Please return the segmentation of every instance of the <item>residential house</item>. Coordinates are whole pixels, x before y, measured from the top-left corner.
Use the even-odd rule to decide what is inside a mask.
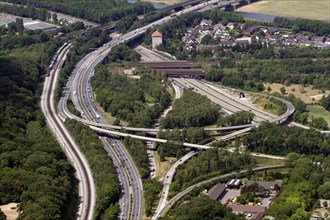
[[[200,24],[201,27],[203,28],[207,28],[212,26],[213,22],[211,19],[203,19]]]
[[[260,30],[260,26],[252,25],[254,26],[251,26],[245,29],[243,33],[245,36],[251,36]]]
[[[235,28],[235,24],[233,22],[229,22],[226,27],[230,30],[233,30]]]
[[[225,184],[220,184],[222,183],[218,184],[212,187],[208,192],[208,196],[212,199],[218,201],[219,201],[226,192],[225,190],[226,188]]]
[[[255,206],[241,205],[229,204],[231,205],[227,205],[227,207],[231,208],[233,213],[238,214],[244,214],[246,218],[246,219],[257,220],[261,220],[266,211],[266,207],[260,206]]]

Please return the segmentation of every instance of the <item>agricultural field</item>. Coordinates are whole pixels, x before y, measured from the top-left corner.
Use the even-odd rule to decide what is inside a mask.
[[[257,2],[252,4],[238,9],[237,11],[244,12],[265,14],[277,16],[292,17],[296,17],[309,19],[320,20],[330,20],[330,0],[289,0],[291,1],[285,0],[269,0],[267,1],[263,1]]]
[[[280,93],[280,87],[284,87],[286,91],[286,97],[290,94],[292,94],[296,97],[301,99],[307,104],[313,103],[317,103],[322,97],[323,95],[327,96],[330,92],[329,90],[325,90],[322,94],[322,90],[317,89],[313,89],[313,87],[311,86],[307,86],[303,87],[302,85],[296,84],[292,84],[288,86],[279,83],[275,83],[269,84],[271,83],[265,83],[264,86],[267,91],[268,86],[272,89],[271,92],[275,92],[275,91]]]
[[[329,127],[330,127],[330,112],[325,109],[321,106],[317,105],[307,105],[307,109],[309,112],[309,120],[312,120],[312,117],[316,118],[320,117],[324,118],[327,122]]]

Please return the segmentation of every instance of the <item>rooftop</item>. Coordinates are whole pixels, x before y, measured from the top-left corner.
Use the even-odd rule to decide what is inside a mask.
[[[162,34],[158,31],[154,31],[156,32],[152,33],[152,37],[162,37]]]
[[[216,185],[209,190],[208,195],[210,198],[214,200],[218,200],[221,195],[225,190],[226,186],[225,188],[225,184],[218,184]]]

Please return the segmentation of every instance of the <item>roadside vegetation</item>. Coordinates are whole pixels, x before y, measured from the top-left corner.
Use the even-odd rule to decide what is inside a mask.
[[[240,125],[251,124],[255,115],[254,114],[254,113],[247,111],[239,111],[227,116],[222,116],[219,118],[217,123],[218,125],[223,127],[228,126],[235,126]]]
[[[147,147],[146,143],[141,140],[135,139],[128,137],[123,140],[123,143],[130,154],[133,158],[136,165],[139,171],[140,175],[142,179],[147,179],[149,176],[149,164],[148,157],[146,149]]]
[[[145,212],[146,216],[150,216],[152,215],[154,210],[153,210],[157,205],[161,195],[160,196],[163,186],[163,185],[160,181],[153,179],[148,179],[143,182],[144,192],[145,210]]]
[[[10,26],[10,28],[0,27],[0,109],[0,183],[0,204],[15,202],[20,204],[20,219],[70,219],[74,218],[78,201],[77,184],[73,169],[57,142],[50,132],[47,126],[39,105],[43,79],[46,74],[46,70],[54,53],[61,43],[41,37],[49,34],[38,32],[21,30],[19,21]]]
[[[96,67],[95,74],[92,81],[92,85],[96,95],[96,99],[104,110],[111,113],[115,118],[129,122],[129,126],[144,127],[151,127],[157,118],[158,119],[163,110],[171,103],[171,99],[170,95],[166,90],[166,84],[161,82],[165,79],[161,76],[152,73],[148,70],[144,68],[140,74],[140,79],[133,79],[123,75],[111,73],[103,64]],[[149,102],[145,99],[146,95],[150,96],[154,102]]]
[[[118,181],[117,173],[111,160],[107,154],[96,133],[86,126],[81,123],[74,120],[70,120],[66,119],[65,125],[73,136],[75,141],[85,156],[88,162],[92,172],[96,188],[96,204],[94,212],[94,219],[116,219],[119,212],[119,205],[118,203],[120,191],[119,179]]]
[[[161,161],[165,161],[166,156],[167,157],[174,157],[179,158],[189,151],[189,149],[181,145],[185,142],[187,143],[200,144],[204,144],[213,140],[207,132],[205,132],[203,128],[196,128],[190,127],[192,128],[186,128],[181,130],[177,129],[173,129],[169,131],[159,131],[157,135],[158,138],[169,140],[167,143],[158,143],[157,147],[156,148],[159,155]]]
[[[319,155],[321,154],[327,156],[330,154],[330,137],[317,131],[312,129],[308,130],[301,128],[297,127],[281,126],[266,122],[261,124],[258,128],[253,128],[252,132],[248,135],[243,138],[243,143],[250,151],[263,153],[267,154],[278,155],[284,156],[291,152],[295,152],[300,154],[309,155]]]
[[[195,127],[200,127],[212,124],[216,122],[219,116],[220,107],[209,100],[205,97],[192,91],[187,90],[180,99],[176,100],[173,105],[173,109],[167,114],[166,118],[162,118],[161,123],[162,128],[174,128]]]

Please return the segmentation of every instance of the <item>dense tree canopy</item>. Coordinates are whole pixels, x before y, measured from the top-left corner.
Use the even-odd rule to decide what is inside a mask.
[[[179,207],[174,210],[170,211],[167,216],[161,219],[165,220],[184,219],[193,219],[208,220],[212,219],[223,220],[242,220],[246,219],[242,216],[239,216],[232,213],[230,209],[218,202],[211,199],[204,195],[197,197],[193,198],[192,200],[180,205]]]
[[[173,109],[168,113],[166,117],[161,120],[161,124],[163,128],[173,128],[194,127],[199,127],[215,123],[219,116],[219,112],[220,108],[219,106],[213,103],[205,97],[201,95],[189,90],[185,90],[183,97],[179,99],[174,102]]]
[[[327,179],[329,179],[329,173],[327,170],[323,170],[319,167],[313,164],[309,158],[301,158],[296,161],[293,169],[290,173],[290,177],[281,194],[274,202],[267,212],[276,218],[281,220],[288,219],[292,220],[297,219],[308,219],[310,215],[309,211],[311,211],[316,203],[318,196],[317,192],[319,187]],[[323,194],[322,189],[319,189],[320,196]]]
[[[149,177],[149,162],[147,152],[147,147],[146,143],[141,140],[135,139],[128,137],[124,139],[123,143],[124,145],[128,150],[131,156],[133,157],[134,161],[138,168],[141,178],[146,179]]]
[[[121,43],[121,44],[114,46],[111,50],[108,56],[109,61],[115,62],[126,61],[136,61],[134,62],[140,61],[141,57],[141,55],[127,46],[126,44]]]
[[[160,115],[163,110],[170,104],[171,100],[170,95],[166,90],[166,84],[162,83],[162,77],[154,74],[147,70],[144,69],[140,79],[134,79],[118,74],[108,72],[105,66],[99,65],[96,69],[92,84],[96,95],[96,99],[105,110],[120,119],[128,122],[132,125],[142,127],[150,127]]]
[[[247,136],[243,137],[243,142],[249,150],[264,153],[276,155],[285,155],[291,152],[295,152],[301,154],[312,155],[316,155],[320,154],[329,155],[330,153],[330,138],[323,134],[317,131],[312,129],[308,130],[298,127],[280,126],[274,124],[268,123],[262,123],[258,128],[254,128],[252,132]]]
[[[316,33],[318,36],[322,36],[326,35],[330,33],[330,29],[329,24],[325,21],[321,21],[305,19],[298,18],[293,20],[288,18],[280,17],[276,17],[274,20],[275,25],[281,27],[293,29],[293,31],[298,32],[304,32],[304,31]]]
[[[164,161],[165,157],[176,157],[178,158],[184,155],[185,152],[187,151],[181,144],[185,142],[187,143],[200,144],[204,144],[213,140],[204,130],[203,128],[196,128],[193,127],[189,128],[185,128],[181,130],[177,129],[173,129],[169,131],[159,131],[157,135],[157,137],[168,140],[170,141],[166,143],[161,143],[157,145],[157,151],[159,155],[161,160]]]
[[[223,126],[232,126],[248,124],[252,123],[252,121],[254,117],[254,113],[247,111],[238,111],[240,112],[236,112],[228,116],[219,118],[218,123],[218,125]]]
[[[330,111],[330,95],[326,96],[323,96],[320,101],[320,103],[326,110]]]
[[[77,184],[74,174],[74,170],[70,165],[61,149],[47,127],[38,105],[40,99],[42,78],[45,74],[45,66],[49,61],[50,51],[55,49],[56,43],[45,43],[13,50],[7,51],[6,56],[0,56],[0,147],[0,204],[12,202],[16,202],[20,203],[20,209],[24,211],[21,215],[21,219],[69,219],[74,218],[77,203]]]
[[[152,4],[138,1],[134,4],[131,4],[124,0],[97,0],[99,1],[85,0],[82,1],[78,0],[72,0],[68,1],[64,0],[57,1],[43,0],[7,0],[9,2],[17,4],[28,5],[28,7],[26,10],[32,11],[32,14],[37,12],[42,8],[57,12],[59,12],[81,18],[96,22],[103,24],[110,21],[118,20],[126,16],[131,15],[140,15],[146,12],[152,11],[154,9]],[[44,13],[47,12],[43,9]]]
[[[84,154],[88,162],[92,172],[96,188],[96,194],[97,199],[94,213],[94,217],[96,220],[101,219],[116,219],[119,212],[119,207],[118,203],[120,191],[120,187],[116,171],[111,160],[106,152],[103,147],[98,137],[95,132],[88,127],[74,120],[66,120],[65,124],[70,132],[73,136],[75,141],[80,148]]]

